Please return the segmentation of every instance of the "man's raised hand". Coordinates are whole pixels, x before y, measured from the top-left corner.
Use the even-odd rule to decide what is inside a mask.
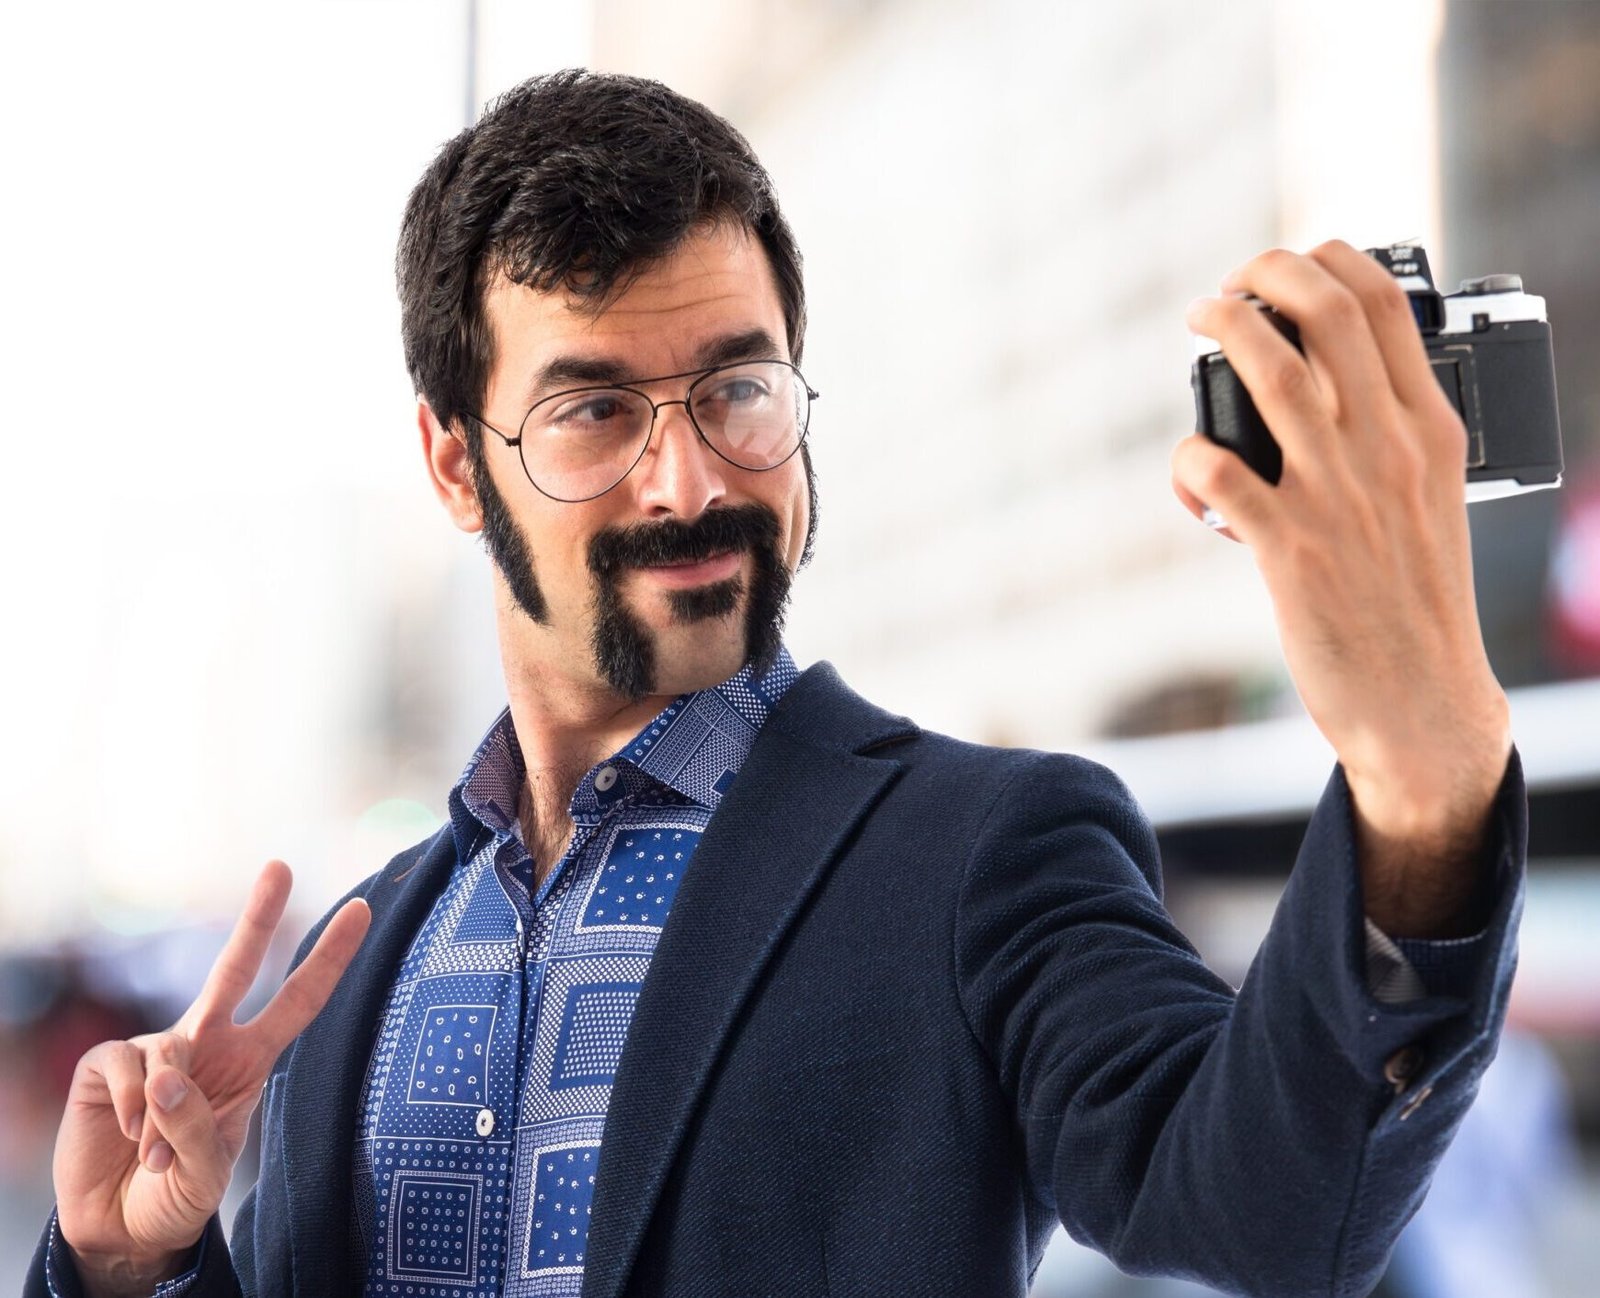
[[[1464,493],[1467,440],[1464,425],[1435,379],[1406,294],[1388,271],[1347,244],[1330,241],[1302,257],[1277,249],[1252,259],[1224,280],[1224,292],[1255,295],[1298,324],[1303,349],[1293,347],[1256,306],[1241,296],[1199,299],[1189,309],[1190,328],[1219,342],[1284,453],[1283,478],[1271,487],[1233,453],[1198,435],[1182,440],[1173,454],[1173,486],[1197,517],[1210,505],[1227,518],[1228,534],[1250,547],[1273,601],[1285,659],[1307,710],[1342,762],[1355,806],[1366,915],[1392,936],[1437,937],[1470,933],[1479,921],[1481,862],[1476,858],[1511,749],[1508,704],[1490,666],[1478,624]]]
[[[273,860],[259,874],[246,906],[196,999],[169,1031],[97,1045],[81,1058],[71,1085],[53,1159],[59,1230],[74,1256],[81,1276],[92,1293],[148,1293],[155,1282],[177,1273],[222,1199],[246,1136],[249,1120],[275,1059],[321,1010],[365,935],[371,916],[365,902],[354,898],[333,916],[311,952],[252,1021],[238,1025],[233,1016],[255,980],[286,906],[292,882],[288,866]]]

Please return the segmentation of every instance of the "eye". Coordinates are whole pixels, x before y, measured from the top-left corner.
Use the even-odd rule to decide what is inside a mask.
[[[747,403],[761,399],[770,394],[765,384],[749,376],[736,376],[717,383],[708,395],[710,399],[735,405]]]
[[[751,367],[710,375],[694,394],[695,408],[702,419],[715,421],[753,414],[764,409],[773,397],[773,385],[763,367]]]
[[[634,404],[625,392],[603,390],[577,394],[565,399],[553,401],[543,417],[543,422],[561,428],[576,431],[594,431],[629,423],[634,413]]]

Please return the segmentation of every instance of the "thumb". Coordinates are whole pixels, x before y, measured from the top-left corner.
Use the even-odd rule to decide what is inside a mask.
[[[154,1069],[146,1080],[148,1146],[143,1155],[144,1164],[151,1172],[162,1173],[173,1167],[195,1195],[210,1199],[213,1189],[218,1203],[232,1173],[217,1136],[216,1120],[210,1104],[193,1080],[176,1068],[169,1066]]]

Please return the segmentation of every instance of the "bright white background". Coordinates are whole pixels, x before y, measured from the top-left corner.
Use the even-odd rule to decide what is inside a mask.
[[[454,537],[425,488],[398,338],[392,271],[394,237],[406,193],[439,144],[464,124],[467,62],[463,5],[423,0],[268,4],[56,4],[7,7],[0,43],[0,112],[8,177],[4,216],[8,446],[0,536],[7,629],[0,672],[0,930],[14,937],[78,925],[85,905],[115,927],[159,926],[180,909],[231,910],[247,870],[279,853],[315,877],[371,846],[360,838],[340,849],[362,809],[360,691],[389,606],[449,561]],[[583,58],[582,29],[549,31],[541,33],[552,66]]]

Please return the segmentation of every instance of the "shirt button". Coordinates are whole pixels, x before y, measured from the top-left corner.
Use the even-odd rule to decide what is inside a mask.
[[[616,783],[618,776],[616,768],[610,765],[601,768],[596,774],[594,781],[595,787],[598,791],[603,792],[609,791]]]
[[[476,1132],[481,1137],[489,1137],[494,1130],[495,1120],[492,1110],[488,1108],[482,1108],[478,1113],[476,1119]]]

